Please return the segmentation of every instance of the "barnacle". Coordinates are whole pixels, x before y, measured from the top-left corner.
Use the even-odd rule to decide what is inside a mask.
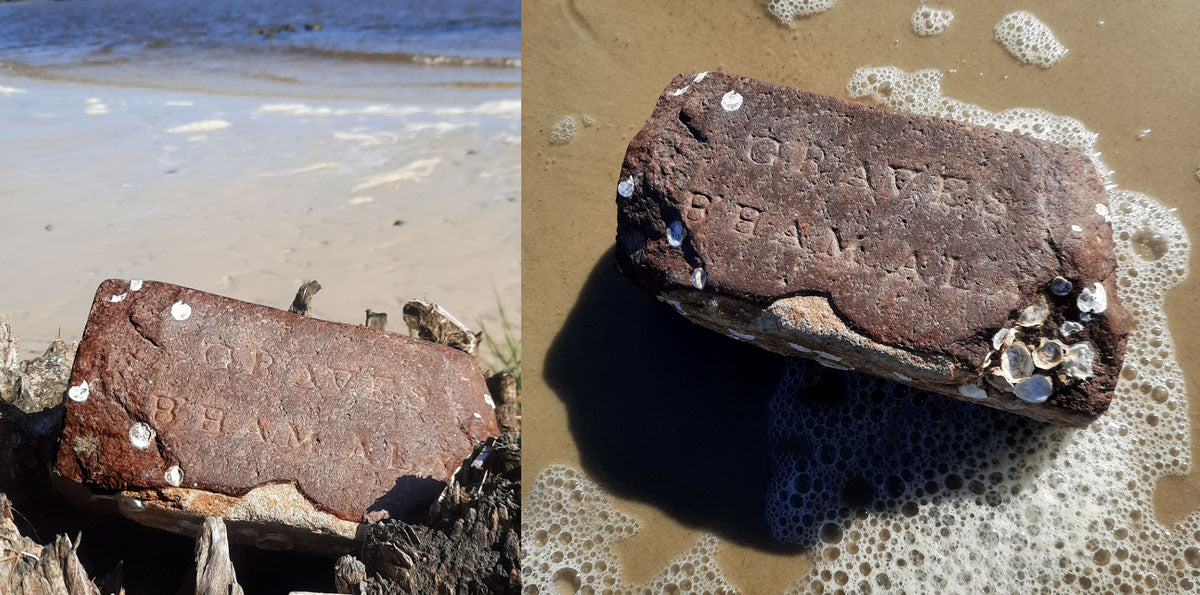
[[[1057,340],[1051,339],[1047,339],[1043,337],[1039,341],[1037,348],[1033,350],[1033,360],[1036,367],[1042,369],[1051,369],[1062,363],[1065,350],[1065,345]]]
[[[1049,309],[1047,301],[1044,296],[1039,294],[1034,303],[1023,310],[1016,323],[1023,327],[1036,327],[1041,325],[1047,317],[1049,313]]]

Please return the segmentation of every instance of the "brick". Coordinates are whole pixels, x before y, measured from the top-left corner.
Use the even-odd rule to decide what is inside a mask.
[[[676,306],[693,321],[780,354],[809,357],[833,367],[853,368],[930,390],[1059,424],[1086,425],[1107,409],[1121,366],[1130,320],[1118,296],[1105,188],[1089,158],[1079,152],[1021,135],[942,119],[897,112],[727,74],[680,75],[666,88],[649,120],[628,146],[617,186],[619,268],[646,291]],[[1063,324],[1082,319],[1077,302],[1081,290],[1097,284],[1107,293],[1107,310],[1094,316],[1064,343],[1090,345],[1094,353],[1092,375],[1083,381],[1063,377],[1062,369],[1034,371],[1050,378],[1053,394],[1041,402],[1020,398],[1021,390],[987,382],[999,358],[990,342],[997,330],[1013,327],[1022,310],[1046,298],[1049,314],[1036,328],[1021,326],[1015,340],[1035,346],[1044,338],[1059,340]],[[1070,281],[1070,293],[1060,296],[1048,290],[1056,276]]]
[[[189,533],[198,527],[197,516],[221,516],[230,522],[230,535],[255,538],[256,524],[284,532],[278,547],[287,547],[287,533],[322,532],[352,537],[366,512],[386,509],[393,518],[421,520],[459,464],[478,441],[499,433],[485,382],[473,357],[454,349],[402,335],[314,319],[166,283],[107,280],[98,289],[71,374],[67,413],[54,471],[97,494],[117,496],[124,514],[153,525]],[[189,520],[181,525],[169,519],[172,511]]]

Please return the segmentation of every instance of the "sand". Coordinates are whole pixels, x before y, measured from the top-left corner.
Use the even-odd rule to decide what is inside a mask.
[[[641,521],[640,533],[614,547],[629,584],[643,584],[706,532],[721,537],[720,569],[738,589],[751,593],[777,593],[794,585],[810,565],[804,550],[771,542],[760,519],[765,471],[762,410],[783,363],[752,348],[716,337],[673,318],[611,270],[616,175],[629,138],[641,126],[665,84],[677,73],[719,70],[845,97],[845,84],[858,66],[942,69],[946,94],[993,110],[1025,105],[1075,117],[1100,134],[1099,148],[1122,188],[1146,193],[1175,208],[1194,239],[1200,229],[1196,172],[1200,131],[1189,115],[1200,92],[1200,43],[1192,33],[1200,23],[1200,7],[1180,0],[1147,8],[1098,2],[1038,6],[1034,12],[1070,51],[1050,69],[1020,63],[993,39],[993,27],[1005,14],[1028,7],[1015,2],[935,4],[954,11],[953,25],[936,37],[917,37],[909,26],[916,4],[843,1],[824,13],[797,19],[792,29],[783,27],[757,2],[704,6],[681,2],[578,3],[565,0],[524,5],[524,263],[523,302],[534,305],[526,317],[525,472],[528,482],[550,463],[580,467],[612,496],[615,508]],[[1188,281],[1168,294],[1166,307],[1179,361],[1188,380],[1193,454],[1200,441],[1200,363],[1200,277],[1194,269]],[[1155,497],[1155,516],[1168,526],[1200,507],[1200,471],[1160,481]],[[566,115],[591,118],[568,143],[550,144],[550,128]],[[582,378],[596,390],[564,390],[566,377]]]
[[[196,86],[209,89],[149,88],[108,72],[86,71],[101,82],[46,81],[44,70],[35,77],[0,76],[1,175],[0,180],[0,321],[10,322],[26,357],[42,351],[53,338],[79,339],[96,286],[106,278],[156,279],[286,309],[299,283],[315,278],[324,286],[313,302],[314,317],[362,325],[366,308],[391,314],[391,330],[406,332],[399,311],[412,298],[436,301],[474,328],[482,323],[499,333],[498,304],[520,324],[520,175],[519,90],[507,84],[455,94],[443,89],[426,101],[361,90],[306,85],[280,94],[277,82],[246,91],[246,78],[226,77],[223,87],[203,78]]]

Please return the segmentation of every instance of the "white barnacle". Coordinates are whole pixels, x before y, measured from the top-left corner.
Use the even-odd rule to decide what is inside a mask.
[[[1076,233],[1080,233],[1084,230],[1083,229],[1082,227],[1076,224],[1072,224],[1071,226],[1071,230]]]
[[[1011,393],[1014,390],[1012,382],[1007,379],[999,368],[992,368],[987,371],[985,378],[987,383],[997,389]]]
[[[83,402],[87,400],[90,394],[90,388],[87,381],[82,381],[79,385],[73,386],[68,389],[68,397],[72,400],[78,402]]]
[[[1046,401],[1053,392],[1053,386],[1052,382],[1048,376],[1041,374],[1036,374],[1019,382],[1014,385],[1015,395],[1019,398],[1028,402],[1035,403],[1042,403]]]
[[[1012,344],[1016,337],[1016,330],[1012,328],[1002,328],[992,337],[992,343],[993,349],[998,350]]]
[[[788,343],[789,347],[800,352],[805,353],[811,353],[812,350],[794,343]]]
[[[138,291],[142,288],[143,284],[143,280],[137,279],[139,280],[130,280],[130,291]]]
[[[705,270],[701,267],[696,267],[691,274],[691,282],[694,287],[699,290],[703,290],[707,280],[707,276]]]
[[[108,299],[112,303],[118,303],[123,301],[127,298],[127,293],[123,293],[121,294],[112,296]]]
[[[1085,342],[1075,344],[1068,347],[1065,353],[1062,365],[1063,372],[1069,377],[1078,380],[1085,380],[1093,375],[1093,367],[1094,351],[1090,343]]]
[[[1041,325],[1045,320],[1049,312],[1049,308],[1045,297],[1039,294],[1033,304],[1024,309],[1018,319],[1017,324],[1024,327],[1036,327]]]
[[[685,231],[680,221],[676,220],[668,224],[667,229],[667,239],[669,246],[676,248],[680,247],[685,236]]]
[[[618,185],[618,194],[624,198],[628,198],[632,196],[634,189],[634,179],[632,175],[625,180],[621,181]]]
[[[187,304],[182,301],[176,301],[171,308],[171,314],[175,320],[182,321],[188,319],[192,312],[192,308]]]
[[[1106,222],[1110,221],[1109,213],[1109,209],[1107,205],[1103,203],[1097,203],[1095,207],[1096,213],[1102,217]]]
[[[1001,370],[1006,380],[1014,384],[1020,380],[1027,378],[1032,374],[1034,367],[1032,355],[1026,345],[1020,342],[1016,342],[1001,353]]]
[[[483,397],[486,404],[493,409],[497,408],[496,407],[495,403],[492,397],[489,393],[484,393]]]
[[[473,417],[476,419],[483,419],[481,414],[477,412],[475,412],[474,414],[473,412]]]
[[[725,111],[736,111],[742,106],[743,98],[740,93],[731,90],[724,95],[721,100],[721,105]]]
[[[1036,367],[1042,369],[1052,369],[1062,362],[1065,351],[1065,345],[1057,340],[1051,339],[1047,339],[1043,337],[1039,341],[1037,348],[1033,352],[1033,360]]]
[[[689,86],[685,86],[673,92],[673,96],[679,96],[686,92],[690,87],[690,84]]]
[[[978,400],[986,399],[988,395],[986,391],[983,387],[976,385],[962,385],[958,387],[958,392],[962,395],[968,398]]]
[[[704,71],[696,75],[696,76],[693,81],[693,83],[698,83],[702,81],[706,76],[708,73],[708,71]]]
[[[178,465],[173,465],[166,470],[164,474],[164,479],[170,486],[178,487],[182,484],[183,475],[182,471]]]
[[[755,341],[755,336],[753,335],[739,332],[733,329],[727,329],[728,333],[733,337],[741,340],[748,341]]]
[[[1066,296],[1072,291],[1072,283],[1064,277],[1058,276],[1053,279],[1050,284],[1050,292],[1057,296]]]
[[[682,315],[687,315],[682,308],[681,303],[675,300],[671,300],[667,299],[666,302],[676,309],[677,312]]]
[[[1084,329],[1080,323],[1073,321],[1065,321],[1059,330],[1060,334],[1065,338],[1068,338],[1077,334]]]
[[[1077,306],[1081,313],[1101,314],[1107,309],[1107,297],[1105,287],[1098,282],[1093,284],[1093,288],[1084,288],[1080,293],[1077,299]]]
[[[838,370],[853,370],[853,367],[837,361],[823,358],[819,358],[814,361],[825,367]]]
[[[131,444],[136,448],[140,450],[144,450],[149,447],[150,443],[154,440],[156,433],[149,425],[143,422],[137,422],[130,427],[128,434]]]

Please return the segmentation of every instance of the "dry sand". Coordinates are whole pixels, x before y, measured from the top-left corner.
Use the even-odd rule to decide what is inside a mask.
[[[841,1],[827,12],[796,20],[792,29],[779,25],[758,1],[700,4],[682,1],[589,3],[559,0],[524,4],[524,16],[524,303],[535,305],[526,319],[525,470],[527,485],[546,465],[561,463],[581,468],[613,496],[614,507],[640,520],[641,532],[614,547],[629,584],[643,584],[706,531],[721,536],[720,570],[738,587],[748,593],[776,593],[794,585],[810,566],[805,551],[770,543],[763,535],[760,502],[747,502],[738,493],[760,494],[767,463],[727,452],[760,452],[764,421],[746,415],[747,408],[760,411],[780,371],[780,362],[733,341],[710,337],[679,320],[664,320],[665,312],[611,271],[616,178],[627,143],[647,117],[663,87],[678,73],[718,70],[845,97],[846,84],[858,66],[896,65],[908,71],[934,67],[948,73],[942,83],[946,94],[993,110],[1027,105],[1078,118],[1100,135],[1099,149],[1121,188],[1148,193],[1179,212],[1193,239],[1200,236],[1197,165],[1200,155],[1200,127],[1192,116],[1200,91],[1199,4],[1183,1],[1144,5],[1103,2],[1038,5],[1034,10],[1070,51],[1058,64],[1047,70],[1018,62],[993,40],[992,28],[1006,13],[1029,7],[1017,2],[973,3],[949,0],[934,5],[954,10],[955,21],[939,37],[917,37],[909,22],[918,2]],[[1200,438],[1200,279],[1194,257],[1190,279],[1167,295],[1168,320],[1189,387],[1193,455]],[[1169,526],[1200,506],[1200,472],[1161,481],[1155,496],[1155,515]],[[584,376],[616,389],[603,403],[589,403],[554,392],[547,377]],[[704,390],[712,412],[688,407],[685,398],[666,399],[674,408],[653,404],[664,393]],[[576,117],[576,136],[568,143],[550,144],[550,128],[567,114]],[[565,356],[546,356],[556,338]],[[619,442],[631,434],[646,440],[638,445]],[[668,351],[685,344],[689,354]]]

